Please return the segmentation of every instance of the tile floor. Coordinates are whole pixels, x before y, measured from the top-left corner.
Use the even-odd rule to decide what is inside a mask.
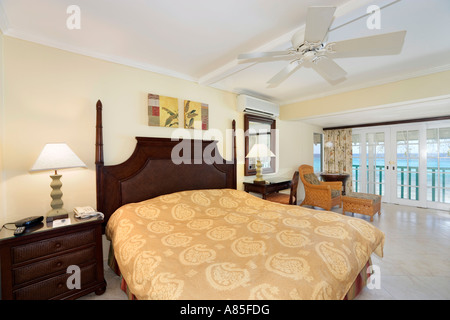
[[[380,274],[380,289],[371,289],[365,288],[357,298],[359,300],[394,300],[398,299],[405,300],[450,300],[450,212],[388,204],[382,203],[382,216],[374,216],[373,224],[385,233],[384,257],[380,258],[374,254],[372,260],[374,265],[379,266]],[[93,293],[80,299],[122,300],[127,298],[120,288],[120,279],[106,265],[105,270],[105,278],[108,284],[106,292],[102,296],[97,296]],[[353,216],[369,221],[369,217],[357,214]],[[332,211],[343,212],[338,207]]]

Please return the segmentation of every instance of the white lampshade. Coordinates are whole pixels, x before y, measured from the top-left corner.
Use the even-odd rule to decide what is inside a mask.
[[[63,143],[55,143],[51,144],[46,144],[40,154],[38,158],[32,167],[30,171],[56,170],[60,169],[80,167],[86,167],[85,163],[78,158],[75,153],[71,150],[67,144]]]
[[[262,144],[254,144],[250,151],[247,155],[246,157],[249,158],[260,158],[275,157],[275,155],[266,145]]]

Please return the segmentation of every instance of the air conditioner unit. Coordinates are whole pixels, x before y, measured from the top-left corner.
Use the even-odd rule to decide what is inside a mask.
[[[279,117],[279,106],[276,104],[271,102],[245,95],[242,94],[237,96],[237,107],[238,111],[242,112],[271,117]]]

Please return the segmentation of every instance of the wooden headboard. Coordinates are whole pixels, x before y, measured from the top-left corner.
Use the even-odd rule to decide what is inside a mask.
[[[235,120],[232,121],[233,137],[233,160],[228,162],[220,156],[217,146],[217,141],[193,140],[184,139],[183,143],[191,147],[190,164],[183,163],[175,164],[172,160],[172,149],[181,142],[170,138],[136,137],[137,143],[134,151],[128,159],[121,164],[105,166],[103,157],[102,104],[99,99],[96,106],[96,153],[95,157],[97,192],[97,210],[105,214],[104,227],[110,216],[122,205],[129,203],[142,201],[162,195],[185,190],[204,189],[231,188],[236,189],[237,174],[236,167],[236,157]],[[194,152],[195,148],[199,149],[201,145],[201,152]]]

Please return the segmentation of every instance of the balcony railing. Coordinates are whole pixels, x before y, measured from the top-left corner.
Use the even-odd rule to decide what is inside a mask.
[[[398,166],[397,169],[397,186],[399,194],[398,195],[400,199],[419,200],[419,167],[414,167]],[[446,198],[446,190],[449,191],[448,185],[446,188],[446,181],[445,177],[450,174],[450,169],[433,167],[427,167],[428,201],[438,201],[437,192],[438,190],[442,190],[442,197],[439,201],[445,203],[449,202]],[[379,185],[375,193],[382,195],[383,194],[383,190],[382,186],[384,182],[383,174],[384,172],[384,165],[377,165],[374,170],[378,175],[378,180],[374,182]],[[352,164],[354,189],[355,193],[360,191],[360,181],[359,177],[360,171],[360,165]],[[438,180],[438,175],[441,174],[441,185],[437,186]],[[367,174],[369,175],[368,165],[367,167]],[[447,192],[447,197],[449,196]]]

